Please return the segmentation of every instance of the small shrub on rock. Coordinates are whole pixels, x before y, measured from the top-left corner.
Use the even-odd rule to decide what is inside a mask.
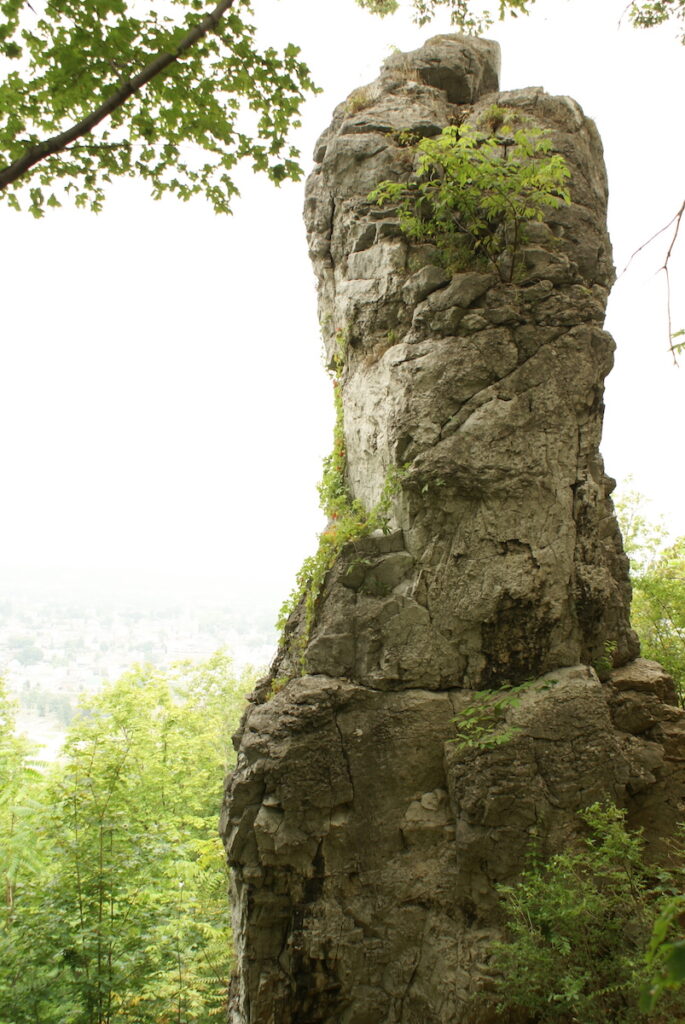
[[[571,201],[565,183],[571,174],[562,155],[552,152],[549,133],[532,125],[519,126],[505,116],[496,122],[496,135],[466,125],[445,127],[437,137],[421,139],[414,147],[417,158],[416,177],[407,182],[384,181],[369,195],[370,202],[397,207],[401,229],[411,240],[434,243],[442,253],[446,263],[460,269],[480,262],[493,268],[502,281],[512,281],[527,222],[542,220],[546,211]]]

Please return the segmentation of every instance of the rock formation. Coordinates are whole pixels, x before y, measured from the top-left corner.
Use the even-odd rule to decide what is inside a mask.
[[[498,47],[484,40],[439,35],[417,51],[388,59],[378,80],[341,103],[316,149],[316,166],[308,182],[305,214],[328,358],[335,361],[337,338],[347,340],[341,378],[348,491],[369,509],[378,502],[392,467],[401,472],[387,530],[345,545],[326,577],[312,616],[296,608],[269,676],[257,689],[238,736],[238,765],[228,785],[223,827],[233,878],[238,969],[232,992],[231,1024],[482,1024],[488,1020],[487,949],[498,928],[495,884],[516,878],[533,834],[550,853],[578,831],[577,810],[604,795],[621,804],[656,846],[679,817],[684,787],[685,730],[671,681],[655,663],[641,661],[629,620],[628,569],[599,452],[604,377],[612,365],[613,342],[602,326],[613,269],[605,223],[607,187],[598,132],[574,101],[533,88],[498,94]],[[513,284],[480,265],[453,272],[434,245],[410,243],[392,211],[368,201],[380,180],[406,181],[415,169],[405,134],[430,138],[449,124],[482,124],[495,104],[545,129],[570,168],[572,201],[529,225]],[[496,746],[456,745],[454,720],[479,691],[538,678],[508,715],[509,740]]]

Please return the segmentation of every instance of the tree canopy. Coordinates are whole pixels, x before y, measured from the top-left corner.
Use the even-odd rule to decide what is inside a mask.
[[[43,775],[36,771],[24,741],[14,735],[13,709],[0,680],[0,866],[4,896],[0,911],[0,1024],[159,1024],[163,1021],[207,1024],[225,1014],[226,987],[231,961],[227,868],[217,828],[223,776],[234,760],[229,737],[239,718],[244,691],[254,680],[249,673],[237,679],[227,656],[220,651],[202,665],[183,663],[163,674],[140,665],[84,702],[69,731],[60,761]]]
[[[78,204],[100,209],[105,187],[115,176],[138,175],[150,181],[155,198],[171,191],[183,199],[202,192],[218,212],[226,212],[236,188],[231,174],[238,160],[248,159],[256,171],[265,171],[274,182],[301,176],[297,155],[287,138],[306,94],[316,89],[295,45],[287,45],[282,52],[258,46],[249,5],[239,0],[223,0],[202,17],[202,0],[173,0],[174,7],[159,0],[141,6],[133,0],[48,0],[40,16],[26,0],[4,0],[0,6],[6,22],[0,26],[0,50],[8,71],[0,87],[0,187],[10,204],[18,208],[27,192],[30,211],[39,216],[45,203],[56,206],[70,192]]]
[[[302,176],[297,150],[288,142],[290,131],[298,125],[302,102],[317,89],[297,45],[290,43],[281,50],[259,44],[249,0],[222,0],[209,10],[201,0],[153,0],[143,5],[136,0],[47,0],[41,10],[26,0],[0,0],[0,67],[5,71],[0,87],[0,196],[17,209],[26,207],[40,217],[46,205],[60,205],[69,194],[78,205],[100,209],[108,183],[116,176],[138,176],[150,181],[155,199],[168,191],[184,199],[203,193],[217,212],[228,212],[237,189],[233,171],[242,159],[277,182]],[[528,13],[536,0],[500,0],[495,13],[477,0],[409,0],[416,22],[423,25],[445,10],[457,28],[470,32],[482,31],[497,17]],[[636,0],[628,9],[633,24],[646,27],[669,21],[685,24],[685,0]],[[382,17],[398,10],[400,0],[355,0],[363,8]]]
[[[440,9],[449,10],[453,24],[462,30],[476,32],[482,31],[497,18],[502,19],[509,15],[514,17],[528,13],[537,0],[499,0],[495,10],[476,0],[411,0],[418,24],[426,24],[436,16]],[[632,0],[625,9],[631,22],[638,27],[652,27],[669,21],[682,23],[681,39],[685,44],[685,0]],[[400,6],[399,0],[356,0],[360,5],[381,16],[395,12]]]

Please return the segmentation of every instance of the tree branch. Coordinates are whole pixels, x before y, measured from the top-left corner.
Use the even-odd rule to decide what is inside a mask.
[[[195,26],[189,30],[173,52],[160,53],[137,74],[122,85],[103,103],[83,119],[65,131],[33,146],[11,164],[0,170],[0,190],[14,182],[40,161],[65,149],[78,138],[88,134],[102,121],[109,116],[149,82],[177,60],[203,37],[215,29],[227,11],[232,7],[234,0],[220,0],[216,7]]]
[[[675,221],[676,225],[674,236],[669,247],[668,254],[666,260],[668,262],[674,243],[678,233],[681,219],[685,210],[685,200],[680,208],[667,224],[656,232],[633,252],[630,257],[619,276],[624,275],[631,265],[634,258],[657,238],[666,231]]]
[[[669,348],[673,358],[674,364],[678,365],[677,353],[678,351],[678,346],[674,345],[674,337],[672,319],[671,287],[669,262],[678,236],[682,219],[685,212],[685,202],[684,200],[678,212],[670,223],[675,222],[674,232],[661,269],[665,273],[667,292],[667,305]]]
[[[667,224],[660,229],[637,249],[633,252],[620,275],[621,276],[628,270],[634,258],[657,238],[675,224],[673,234],[663,263],[658,272],[664,271],[666,281],[667,297],[667,312],[669,343],[669,350],[672,354],[675,365],[678,365],[677,354],[680,346],[674,344],[674,338],[682,332],[673,333],[672,316],[671,287],[669,263],[677,240],[682,220],[685,213],[685,200],[680,208]]]

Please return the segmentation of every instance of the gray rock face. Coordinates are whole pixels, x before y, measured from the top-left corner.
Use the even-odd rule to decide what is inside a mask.
[[[601,328],[613,270],[605,222],[607,190],[599,137],[573,100],[549,97],[540,89],[494,94],[496,61],[492,44],[443,35],[412,54],[395,55],[365,94],[366,107],[342,103],[317,147],[318,163],[308,182],[305,215],[312,257],[319,282],[320,316],[331,359],[341,330],[349,340],[343,394],[349,488],[368,508],[378,501],[389,466],[409,466],[393,522],[415,564],[400,590],[388,595],[374,614],[362,597],[355,602],[355,615],[331,620],[323,609],[315,633],[315,672],[339,673],[337,639],[325,659],[326,633],[340,635],[362,617],[364,635],[378,635],[372,660],[353,638],[347,674],[376,685],[416,684],[415,643],[398,646],[392,641],[420,620],[428,656],[421,655],[421,685],[483,687],[503,678],[524,679],[558,666],[597,660],[611,641],[619,663],[638,654],[628,622],[628,570],[609,499],[612,482],[605,476],[598,448],[601,430],[603,378],[612,365],[613,341]],[[387,210],[368,203],[368,193],[380,180],[408,178],[413,158],[396,131],[428,136],[461,119],[476,124],[495,102],[546,128],[571,169],[573,202],[530,228],[517,285],[503,285],[494,274],[473,271],[449,275],[433,246],[410,245]],[[460,94],[454,80],[471,82]],[[480,99],[474,83],[490,93]]]
[[[311,623],[301,606],[287,624],[285,642],[242,723],[237,770],[229,781],[223,827],[234,880],[234,915],[239,964],[232,995],[231,1024],[483,1024],[491,1019],[487,995],[487,947],[498,927],[495,886],[520,872],[533,834],[550,853],[575,835],[578,809],[604,795],[625,806],[656,847],[678,816],[684,790],[685,726],[669,679],[658,666],[641,660],[629,620],[628,568],[599,451],[604,377],[612,365],[613,339],[601,328],[613,270],[605,223],[607,188],[598,133],[574,102],[533,89],[497,94],[498,48],[491,42],[441,35],[413,53],[392,56],[378,80],[341,103],[316,149],[316,167],[308,182],[305,215],[328,357],[333,360],[341,331],[348,340],[342,383],[348,490],[368,508],[378,502],[390,468],[402,468],[389,531],[346,545],[326,578]],[[410,244],[392,213],[369,203],[368,194],[382,179],[406,180],[414,159],[399,133],[431,136],[450,123],[478,123],[495,101],[547,129],[571,170],[572,201],[530,228],[513,285],[478,267],[452,274],[433,246]],[[481,690],[546,676],[556,683],[530,687],[511,716],[512,738],[492,748],[458,748],[453,719]],[[274,678],[286,687],[268,700]]]
[[[235,881],[234,925],[240,959],[232,1000],[231,1024],[479,1024],[496,1019],[488,998],[488,945],[499,933],[494,885],[512,880],[522,868],[533,839],[542,854],[567,847],[578,829],[576,810],[606,796],[629,808],[633,824],[645,826],[654,843],[681,818],[685,776],[685,714],[662,699],[675,700],[671,681],[654,662],[636,661],[602,685],[591,667],[578,666],[553,672],[553,686],[532,686],[509,716],[513,734],[508,744],[463,750],[454,744],[454,716],[471,698],[465,690],[381,692],[327,676],[306,676],[251,711],[247,719],[223,825]]]

